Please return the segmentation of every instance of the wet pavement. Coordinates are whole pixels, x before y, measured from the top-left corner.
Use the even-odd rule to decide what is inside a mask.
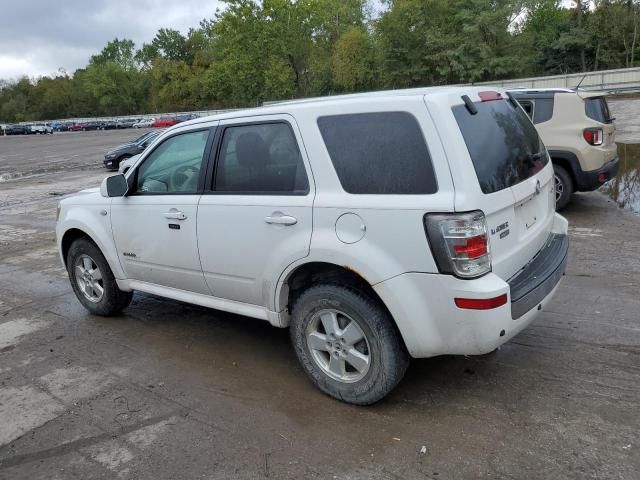
[[[636,214],[640,215],[640,144],[636,144],[618,143],[618,152],[620,159],[619,170],[616,177],[601,188],[600,190],[614,200],[619,207],[624,208]]]
[[[565,214],[570,222],[571,250],[567,273],[553,301],[532,325],[493,354],[479,357],[443,357],[414,361],[401,385],[385,401],[368,408],[348,406],[322,395],[306,379],[288,342],[288,332],[254,320],[138,293],[120,318],[91,317],[76,300],[57,257],[54,240],[55,206],[62,195],[98,184],[105,175],[100,162],[105,149],[136,135],[134,131],[0,138],[0,174],[21,173],[0,183],[0,479],[134,478],[139,479],[299,478],[342,479],[638,479],[640,459],[640,218],[599,192],[577,195]],[[632,160],[621,172],[619,192],[628,192],[626,172],[638,172]],[[625,160],[634,157],[628,145]]]

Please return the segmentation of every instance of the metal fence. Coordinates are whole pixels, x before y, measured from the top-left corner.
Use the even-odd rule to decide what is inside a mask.
[[[473,85],[486,85],[497,86],[507,88],[515,88],[519,87],[530,88],[574,88],[579,85],[581,89],[590,90],[616,92],[614,93],[629,91],[640,91],[640,67],[568,74],[507,80],[490,81],[473,83]]]

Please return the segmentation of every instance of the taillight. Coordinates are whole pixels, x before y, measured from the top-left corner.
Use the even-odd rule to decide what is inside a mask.
[[[585,140],[591,145],[597,146],[598,145],[602,145],[603,141],[603,130],[600,128],[588,128],[583,131],[583,136]]]
[[[491,271],[491,258],[488,231],[484,214],[480,211],[456,214],[428,214],[424,216],[425,227],[430,245],[437,265],[440,272],[455,275],[462,278],[475,278],[483,275]]]

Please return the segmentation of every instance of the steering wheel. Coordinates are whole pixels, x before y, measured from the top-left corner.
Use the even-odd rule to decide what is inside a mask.
[[[199,169],[192,165],[183,165],[173,171],[170,178],[170,183],[171,191],[187,191],[196,190],[198,175],[199,177]]]

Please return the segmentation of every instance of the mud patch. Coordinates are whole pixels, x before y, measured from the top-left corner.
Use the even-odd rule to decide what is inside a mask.
[[[177,417],[172,417],[166,420],[137,430],[127,435],[126,440],[141,450],[145,450],[160,441],[159,438],[171,429],[171,427],[177,423]]]
[[[127,463],[134,459],[134,454],[126,447],[115,440],[92,447],[85,452],[90,456],[90,458],[112,471],[125,475],[129,471],[125,467]]]
[[[114,379],[106,373],[93,371],[82,367],[74,367],[66,369],[58,369],[44,376],[39,379],[40,383],[53,395],[68,404],[75,402],[82,399],[96,396],[98,393],[114,383]]]
[[[51,396],[32,386],[6,387],[0,389],[0,434],[0,445],[9,443],[29,431],[55,418],[64,411],[64,406]]]
[[[34,229],[27,229],[13,226],[9,225],[0,225],[0,243],[5,243],[14,241],[19,240],[24,240],[25,237],[38,233],[38,230]]]
[[[22,337],[37,331],[48,326],[50,322],[38,319],[33,319],[29,320],[25,318],[22,318],[13,320],[0,324],[0,349],[5,349],[10,346],[14,346],[21,341]]]

